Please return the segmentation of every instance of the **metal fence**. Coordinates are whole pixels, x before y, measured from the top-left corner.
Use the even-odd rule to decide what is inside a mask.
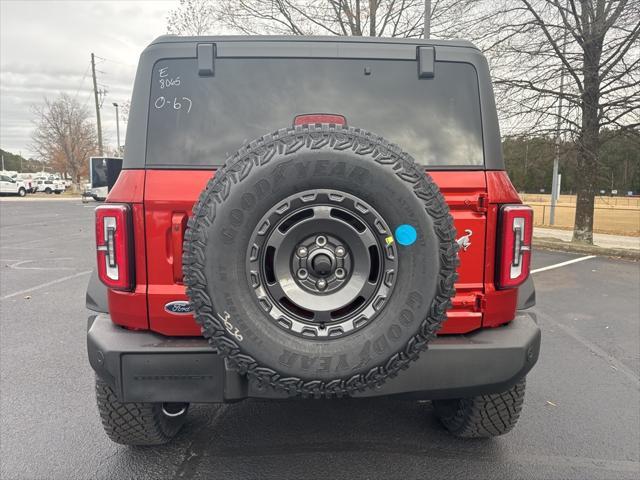
[[[636,208],[629,206],[610,205],[606,206],[594,206],[594,230],[604,233],[610,233],[624,235],[640,235],[640,208]],[[554,227],[569,228],[573,228],[575,215],[575,204],[565,204],[556,204],[555,221]],[[534,224],[537,226],[549,226],[550,208],[550,204],[546,203],[540,203],[529,200],[525,202],[532,207],[534,211]]]

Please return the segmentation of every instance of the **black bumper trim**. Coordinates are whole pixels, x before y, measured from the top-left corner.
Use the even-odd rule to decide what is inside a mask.
[[[253,383],[230,368],[222,357],[216,354],[203,338],[171,338],[149,332],[130,331],[114,325],[108,315],[101,314],[90,317],[87,341],[90,364],[97,374],[113,387],[121,401],[215,403],[232,402],[248,398],[287,398],[284,394]],[[518,312],[516,318],[507,325],[492,329],[484,329],[471,334],[438,337],[411,367],[377,388],[357,393],[354,397],[366,397],[398,395],[422,399],[458,398],[504,391],[524,377],[538,360],[541,334],[532,312]]]

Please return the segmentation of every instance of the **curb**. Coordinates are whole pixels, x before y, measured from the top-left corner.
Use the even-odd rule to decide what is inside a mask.
[[[66,196],[46,197],[0,197],[0,203],[5,202],[40,202],[63,201],[70,201],[75,200],[80,201],[82,197],[80,196],[64,195]]]
[[[640,250],[617,248],[610,248],[593,245],[586,245],[563,241],[558,239],[546,237],[533,237],[533,245],[535,248],[575,253],[612,257],[625,258],[635,260],[640,260]]]

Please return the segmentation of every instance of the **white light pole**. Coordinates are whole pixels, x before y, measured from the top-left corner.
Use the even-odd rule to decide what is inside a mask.
[[[118,155],[121,155],[120,139],[119,118],[119,113],[118,109],[119,107],[118,103],[114,102],[113,103],[114,108],[115,106],[116,113],[116,117],[117,137],[117,143]]]
[[[564,67],[562,64],[560,75],[560,82],[556,123],[555,152],[553,165],[552,178],[551,204],[550,209],[550,217],[549,222],[552,227],[555,223],[555,212],[560,193],[558,178],[561,136],[562,110],[564,87],[564,80],[565,72]],[[565,25],[563,33],[562,58],[566,55],[567,34],[567,29]],[[566,7],[568,10],[568,1]]]

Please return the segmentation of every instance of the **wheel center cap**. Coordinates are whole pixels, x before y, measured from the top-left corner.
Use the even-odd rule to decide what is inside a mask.
[[[332,269],[332,262],[329,256],[325,254],[319,254],[315,256],[312,262],[312,267],[314,272],[319,276],[323,277],[327,276],[331,273]]]

